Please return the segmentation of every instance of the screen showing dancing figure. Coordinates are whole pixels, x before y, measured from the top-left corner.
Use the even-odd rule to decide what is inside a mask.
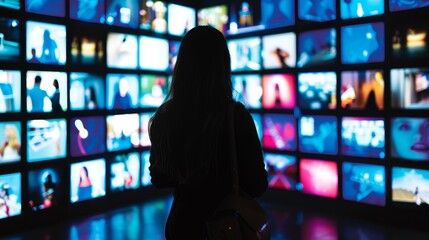
[[[280,154],[266,153],[264,156],[264,160],[266,165],[268,176],[268,186],[271,188],[276,188],[288,190],[295,190],[296,185],[297,171],[297,165],[296,158],[293,156]]]
[[[407,117],[394,117],[391,121],[391,156],[403,159],[421,161],[429,161],[429,118]]]
[[[265,69],[271,69],[286,68],[295,67],[296,63],[296,37],[295,33],[280,33],[282,34],[268,35],[263,36],[262,41],[262,46],[263,65]]]
[[[300,176],[300,187],[302,192],[305,193],[324,197],[331,198],[336,198],[338,195],[338,176],[337,163],[332,161],[319,160],[313,159],[301,159],[299,164]]]
[[[282,150],[288,150],[292,151],[296,150],[297,145],[296,141],[296,121],[293,115],[281,114],[264,114],[262,119],[263,123],[263,137],[262,142],[264,147],[269,149]]]
[[[295,82],[294,75],[290,74],[269,74],[262,76],[262,87],[263,91],[262,98],[262,106],[266,109],[291,109],[296,106]]]
[[[95,198],[101,197],[106,195],[106,163],[104,157],[99,159],[89,160],[84,162],[72,163],[70,167],[70,199],[71,203],[79,202]]]
[[[302,116],[299,120],[299,129],[298,127],[299,135],[299,149],[303,152],[323,154],[329,154],[333,155],[338,153],[337,123],[336,117],[332,116]]]
[[[337,104],[336,91],[337,87],[336,78],[336,72],[316,72],[314,73],[299,73],[298,78],[298,88],[299,106],[304,109],[335,109]]]
[[[411,168],[393,167],[392,170],[392,201],[396,202],[414,204],[414,205],[427,207],[429,203],[429,170]]]

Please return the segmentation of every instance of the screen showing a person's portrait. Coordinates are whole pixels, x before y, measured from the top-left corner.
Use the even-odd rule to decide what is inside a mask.
[[[107,108],[111,110],[123,110],[137,108],[139,103],[139,80],[137,75],[131,74],[107,74]]]
[[[104,158],[100,158],[76,163],[72,163],[70,167],[70,199],[71,203],[79,202],[95,198],[98,198],[106,195],[106,163]]]
[[[286,68],[295,67],[296,63],[296,37],[295,33],[280,33],[282,34],[267,35],[262,38],[262,49],[263,65],[265,69],[271,69]]]
[[[409,117],[394,117],[391,121],[391,153],[392,157],[410,160],[423,161],[429,161],[429,118]]]
[[[10,121],[6,122],[0,122],[0,165],[6,163],[17,162],[21,160],[22,153],[21,150],[22,143],[21,136],[22,132],[21,129],[21,123],[17,121]]]
[[[33,211],[39,211],[59,206],[61,199],[62,194],[64,194],[63,183],[65,180],[63,171],[59,168],[43,168],[41,169],[36,169],[29,171],[28,176],[28,197],[29,195],[28,207]]]

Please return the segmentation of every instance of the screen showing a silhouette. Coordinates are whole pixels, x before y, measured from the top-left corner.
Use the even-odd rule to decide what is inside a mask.
[[[234,99],[242,103],[246,108],[251,109],[261,109],[262,105],[262,86],[261,79],[260,75],[252,74],[246,75],[236,75],[232,76],[232,81],[234,92]]]
[[[287,190],[295,190],[297,182],[297,164],[296,157],[291,155],[278,154],[270,153],[266,153],[264,156],[264,160],[266,165],[266,169],[268,174],[268,186],[271,188],[275,188]]]
[[[298,120],[299,126],[298,130],[299,140],[299,150],[303,152],[312,153],[325,154],[329,154],[333,155],[338,153],[337,122],[337,118],[334,116],[303,116]]]
[[[111,68],[130,69],[137,69],[138,51],[137,52],[138,46],[137,35],[118,33],[108,33],[106,42],[106,46],[107,56],[106,54],[107,62],[107,67]]]
[[[139,146],[139,114],[119,114],[117,115],[108,115],[106,118],[106,125],[107,131],[106,135],[107,149],[109,151],[116,151],[130,149],[134,148]]]
[[[139,82],[138,75],[130,74],[107,74],[107,109],[120,110],[132,109],[138,107],[139,89]]]
[[[27,161],[32,162],[50,160],[62,158],[66,157],[66,152],[67,130],[66,119],[35,119],[27,122]]]
[[[59,168],[54,168],[50,167],[48,168],[36,169],[29,171],[28,176],[28,193],[29,199],[28,204],[28,208],[34,211],[38,211],[56,207],[58,207],[62,198],[63,194],[65,194],[64,188],[64,184],[65,178],[63,171]]]
[[[321,160],[313,159],[301,159],[299,166],[299,174],[300,188],[303,193],[325,197],[330,198],[336,198],[338,195],[338,174],[337,163],[332,161]]]
[[[60,17],[64,17],[65,15],[65,6],[66,0],[25,0],[25,10],[28,12],[40,14],[44,15]]]
[[[359,18],[377,15],[384,14],[384,0],[373,0],[369,1],[365,0],[355,0],[351,1],[346,0],[348,1],[341,1],[340,5],[341,5],[341,19]]]
[[[403,68],[401,69],[392,69],[390,74],[391,90],[391,104],[392,108],[407,109],[429,109],[429,68]]]
[[[287,26],[293,25],[295,22],[295,0],[261,0],[261,23],[265,29],[282,27]]]
[[[72,163],[70,167],[70,202],[73,203],[101,197],[106,195],[106,163],[104,158],[100,158],[82,162]]]
[[[337,88],[336,81],[336,72],[315,72],[313,73],[298,73],[298,90],[299,106],[304,109],[335,109],[337,104],[336,93]]]
[[[21,133],[22,135],[21,123],[17,121],[8,121],[6,122],[0,122],[0,165],[5,163],[20,162],[22,154],[21,148],[22,144]]]
[[[377,62],[383,62],[385,59],[385,43],[384,22],[376,22],[374,23],[369,23],[353,25],[341,27],[341,62],[344,64],[370,63]]]
[[[70,152],[72,157],[84,156],[96,154],[100,153],[104,153],[106,148],[105,145],[106,140],[105,133],[105,121],[104,117],[98,116],[92,116],[90,117],[86,117],[72,118],[70,121]]]
[[[262,87],[263,91],[262,98],[262,106],[266,109],[292,109],[296,104],[295,82],[294,75],[290,74],[269,74],[262,76]]]
[[[19,112],[21,111],[21,75],[20,71],[14,70],[0,70],[0,113]]]
[[[411,15],[409,19],[401,19],[393,24],[392,28],[393,28],[391,37],[392,43],[392,55],[395,60],[402,61],[409,59],[419,59],[417,60],[429,59],[429,26],[426,24],[429,20],[427,16],[423,18],[417,18]]]
[[[67,57],[66,44],[66,29],[65,25],[31,21],[27,21],[26,28],[26,59],[28,63],[42,64],[65,65]]]
[[[287,150],[292,151],[296,150],[297,146],[296,124],[296,120],[293,115],[281,114],[265,114],[262,116],[263,134],[262,143],[263,147],[268,149],[279,150]]]
[[[71,72],[70,75],[70,87],[69,91],[70,101],[70,110],[89,110],[104,109],[106,100],[105,95],[105,79],[100,75],[93,74],[89,73],[77,72]]]
[[[137,29],[139,22],[139,3],[142,1],[135,1],[113,0],[105,0],[106,10],[106,18],[105,22],[109,25],[119,26],[121,27],[132,28]]]
[[[142,69],[161,71],[166,71],[169,66],[169,45],[168,40],[160,38],[151,37],[145,36],[141,36],[139,42],[139,67]]]
[[[393,157],[410,160],[423,161],[429,161],[429,118],[407,117],[394,117],[391,121],[391,156]]]
[[[71,52],[71,63],[75,65],[84,65],[82,66],[91,65],[99,65],[103,64],[105,54],[104,53],[104,36],[100,36],[99,34],[95,33],[90,33],[81,29],[75,29],[74,31],[70,31],[72,37],[70,54]]]
[[[226,32],[228,24],[228,6],[226,5],[216,5],[218,6],[214,6],[198,9],[197,12],[197,24],[200,25],[208,25],[213,27],[224,33]]]
[[[343,198],[347,200],[363,203],[374,205],[382,206],[386,206],[386,188],[385,184],[386,180],[385,171],[384,167],[379,165],[366,164],[358,163],[344,162],[342,168],[343,178],[342,182],[343,194]]]
[[[327,29],[322,29],[303,32],[299,34],[298,39],[298,52],[297,67],[305,67],[320,66],[333,65],[335,62],[337,54],[337,46],[336,42],[337,34],[336,29],[332,28]]]
[[[151,75],[145,74],[140,76],[140,107],[159,107],[163,102],[168,92],[168,82],[166,77],[161,75]]]
[[[95,0],[91,1],[85,0],[70,0],[70,18],[73,19],[88,22],[99,23],[103,24],[106,20],[105,11],[105,0]]]
[[[233,39],[228,41],[228,47],[230,52],[231,58],[231,69],[233,72],[238,71],[253,71],[261,69],[261,37],[248,37],[250,38]]]
[[[177,36],[182,36],[190,30],[196,26],[196,10],[190,7],[169,3],[167,13],[167,19],[168,23],[167,25],[169,34]]]
[[[317,22],[322,22],[334,20],[336,19],[336,0],[313,1],[315,0],[298,0],[298,17],[302,20]]]
[[[141,1],[141,8],[139,12],[140,18],[139,25],[140,29],[149,30],[158,33],[167,33],[167,3],[160,1],[154,1],[150,4],[146,1]]]
[[[384,79],[384,75],[382,70],[363,70],[359,71],[346,71],[341,73],[341,107],[347,109],[379,110],[384,109],[384,88],[385,84]]]
[[[110,170],[111,175],[110,176],[110,190],[113,192],[120,192],[129,189],[137,189],[140,185],[140,160],[139,153],[133,151],[132,153],[116,155],[111,159]]]
[[[392,202],[412,204],[416,206],[427,207],[429,204],[429,170],[412,168],[394,167],[392,169]]]
[[[13,19],[0,17],[0,61],[20,61],[20,38],[21,40],[20,33],[21,33],[20,26],[20,21]]]
[[[296,63],[296,33],[280,33],[282,34],[266,35],[262,37],[262,47],[263,65],[265,69],[271,69],[286,68],[295,67]]]
[[[22,186],[21,181],[21,173],[12,173],[8,174],[0,174],[0,199],[1,205],[0,212],[0,219],[2,219],[20,215],[22,211],[21,206],[22,199],[21,194],[22,191],[21,186]]]
[[[342,117],[341,136],[341,150],[342,154],[350,156],[370,157],[377,158],[385,159],[385,128],[384,119],[380,118],[362,117]]]

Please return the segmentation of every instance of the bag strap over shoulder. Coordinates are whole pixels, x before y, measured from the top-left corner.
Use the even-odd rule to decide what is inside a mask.
[[[236,102],[232,101],[228,105],[227,117],[228,133],[229,158],[230,160],[232,179],[232,192],[237,195],[239,194],[239,182],[238,169],[237,156],[235,136],[234,119],[234,113],[235,103]]]

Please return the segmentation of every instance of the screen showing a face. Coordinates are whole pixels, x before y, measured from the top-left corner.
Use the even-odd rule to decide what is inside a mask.
[[[262,105],[262,86],[261,79],[260,75],[233,75],[232,78],[234,92],[235,94],[234,99],[242,103],[246,108],[253,109],[260,109]]]
[[[262,76],[262,87],[263,91],[262,98],[262,106],[267,109],[291,109],[296,106],[295,82],[293,74],[270,74]]]
[[[319,160],[313,159],[301,159],[299,164],[300,170],[300,181],[301,191],[304,193],[331,198],[336,198],[338,195],[338,176],[337,163],[332,161]]]
[[[136,108],[138,107],[139,87],[139,83],[138,76],[130,74],[131,75],[117,74],[107,74],[107,109],[122,110]]]
[[[299,149],[303,152],[325,154],[337,154],[338,150],[337,125],[337,121],[336,117],[332,116],[302,116],[299,120]]]
[[[198,25],[208,25],[213,27],[224,33],[226,32],[228,23],[228,9],[227,5],[218,5],[220,6],[215,6],[199,9],[197,13],[198,23]]]
[[[140,17],[140,21],[139,25],[141,29],[149,30],[153,31],[157,33],[167,33],[167,6],[165,2],[159,1],[151,1],[141,0],[141,8],[139,13]]]
[[[297,171],[297,166],[296,157],[288,155],[268,153],[264,155],[264,160],[266,165],[268,176],[268,186],[271,188],[276,188],[288,190],[295,190],[296,185]]]
[[[166,71],[169,66],[169,42],[165,39],[150,37],[144,36],[140,36],[139,61],[139,65],[141,69],[153,70],[160,71]]]
[[[347,109],[379,110],[384,109],[384,88],[385,84],[382,70],[368,70],[366,71],[350,71],[342,72],[341,77],[341,107]]]
[[[336,18],[336,1],[334,0],[315,1],[311,0],[298,0],[298,14],[300,19],[309,21],[318,22],[323,22],[337,19]]]
[[[100,116],[95,117],[86,117],[72,118],[70,121],[70,151],[72,157],[83,156],[91,155],[105,152],[105,119]]]
[[[342,171],[343,173],[343,198],[347,200],[370,204],[374,205],[385,206],[386,202],[385,175],[385,171],[383,166],[356,163],[344,162]]]
[[[175,4],[174,4],[169,3],[168,6],[167,16],[168,18],[168,33],[172,35],[178,36],[182,36],[191,29],[195,27],[196,25],[196,12],[194,8],[192,8]]]
[[[27,122],[27,158],[28,162],[32,162],[56,159],[60,158],[64,158],[66,155],[66,142],[67,136],[66,119],[37,119],[35,120],[31,120]]]
[[[22,192],[21,185],[21,173],[12,173],[10,174],[6,174],[0,175],[0,196],[2,211],[0,211],[0,219],[2,219],[20,215],[22,210],[21,207],[21,190]]]
[[[70,50],[71,56],[71,60],[72,64],[81,65],[99,65],[103,63],[104,57],[104,42],[103,37],[98,35],[95,33],[86,33],[88,32],[83,33],[81,29],[77,29],[72,32],[71,52]]]
[[[417,206],[428,206],[429,200],[429,170],[417,169],[412,168],[392,167],[392,202],[399,202],[413,204]]]
[[[426,23],[428,18],[422,19],[416,18],[415,19],[413,15],[411,20],[405,20],[401,19],[401,21],[394,24],[392,34],[392,54],[394,58],[398,60],[411,59],[429,59],[429,40],[428,42],[429,27]]]
[[[119,33],[108,33],[107,38],[106,48],[107,54],[107,67],[113,68],[128,69],[137,69],[137,57],[138,51],[135,50],[138,49],[138,45],[137,36],[135,35]]]
[[[151,112],[147,113],[141,113],[140,116],[140,131],[141,135],[140,144],[141,146],[146,147],[151,146],[151,142],[149,136],[149,129],[148,127],[150,118],[154,115],[154,112]]]
[[[28,176],[28,188],[29,198],[28,205],[31,210],[36,211],[42,210],[54,207],[57,207],[60,200],[60,196],[64,195],[63,186],[64,177],[61,170],[57,168],[45,168],[43,169],[38,169],[29,171]]]
[[[65,0],[46,0],[42,1],[38,0],[25,0],[25,10],[28,12],[46,15],[51,16],[64,17],[65,15]]]
[[[129,149],[139,146],[139,114],[122,114],[120,115],[113,115],[107,116],[106,120],[107,130],[107,147],[108,151],[115,151]]]
[[[141,185],[143,186],[147,186],[151,185],[151,178],[149,169],[150,163],[150,151],[143,151],[142,154],[142,162],[141,167],[142,165]]]
[[[301,108],[306,109],[335,109],[337,101],[336,96],[336,72],[317,72],[315,73],[300,73],[298,76],[298,82],[299,104]]]
[[[10,70],[0,70],[0,113],[16,112],[20,112],[21,108],[21,75],[20,71]]]
[[[22,156],[21,149],[22,143],[21,136],[22,133],[21,128],[21,123],[17,121],[13,121],[11,122],[0,122],[0,165],[6,163],[17,162],[21,160],[21,154]]]
[[[141,75],[140,80],[140,107],[159,107],[164,100],[168,92],[168,82],[166,76],[154,75],[148,75],[144,74],[146,75]]]
[[[355,156],[381,158],[385,158],[385,133],[384,120],[380,118],[349,117],[344,117],[342,120],[342,128],[341,135],[342,139],[341,144],[342,153],[346,155]]]
[[[134,1],[112,0],[105,0],[106,4],[106,23],[109,25],[132,28],[137,28],[139,19],[139,1]]]
[[[336,48],[336,36],[337,34],[335,28],[325,29],[304,32],[299,35],[298,42],[299,46],[298,51],[298,55],[297,66],[300,67],[323,66],[327,65],[331,65],[335,63],[337,53]]]
[[[105,109],[105,82],[104,78],[98,75],[87,73],[70,73],[70,89],[69,93],[70,97],[70,110],[88,110]]]
[[[27,111],[32,113],[35,112],[61,112],[66,111],[68,106],[67,99],[68,92],[67,79],[67,74],[64,72],[28,71],[27,74],[26,86],[27,90]]]
[[[341,19],[359,18],[377,15],[384,14],[384,0],[370,0],[372,1],[364,0],[359,0],[355,1],[341,1]]]
[[[297,145],[296,140],[296,121],[293,115],[279,114],[264,114],[262,119],[263,123],[263,145],[265,148],[279,150],[289,150],[291,151],[296,150]]]
[[[66,44],[66,27],[62,25],[48,23],[29,21],[27,21],[26,50],[26,59],[28,63],[50,64],[59,65],[65,65],[67,57]]]
[[[82,21],[97,23],[104,23],[105,21],[105,0],[94,0],[90,1],[86,0],[70,0],[70,18]]]
[[[394,157],[411,160],[424,161],[429,161],[429,118],[405,117],[396,117],[392,118],[391,127],[391,151],[392,157]]]
[[[291,0],[261,0],[261,21],[262,25],[266,28],[274,28],[293,25],[295,22],[295,1]]]
[[[111,179],[110,183],[111,191],[116,192],[123,191],[129,189],[136,189],[139,187],[140,163],[139,153],[129,153],[115,156],[112,160],[110,167],[111,167]]]
[[[1,35],[0,40],[0,61],[18,61],[20,57],[20,23],[18,20],[6,18],[0,18],[0,31]]]
[[[391,86],[391,100],[392,108],[409,109],[429,109],[429,68],[407,68],[405,69],[392,69],[390,74]]]
[[[385,51],[384,40],[385,36],[384,29],[384,23],[380,22],[371,23],[346,26],[341,28],[341,62],[344,64],[371,63],[374,62],[383,62],[385,58]]]
[[[101,158],[77,163],[72,163],[70,169],[70,199],[71,203],[73,203],[91,199],[101,197],[106,195],[106,166],[105,159]]]
[[[244,71],[261,70],[261,57],[260,53],[261,49],[261,39],[258,37],[251,37],[249,38],[238,39],[228,40],[228,47],[230,52],[231,58],[231,71]]]
[[[284,68],[295,67],[296,61],[296,37],[295,33],[281,33],[283,34],[267,35],[262,38],[263,53],[262,51],[263,59],[263,64],[265,69],[271,69]]]

